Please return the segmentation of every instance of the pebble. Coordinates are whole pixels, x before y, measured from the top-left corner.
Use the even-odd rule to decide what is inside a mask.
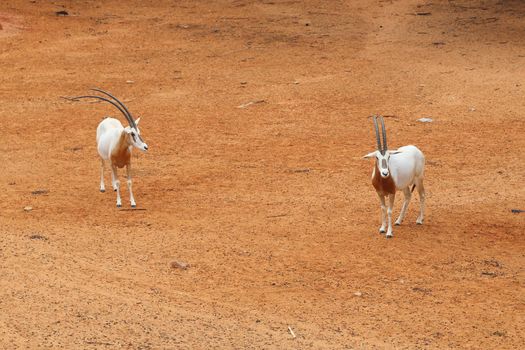
[[[420,122],[427,123],[433,122],[433,119],[431,118],[421,118],[417,120]]]
[[[171,268],[185,270],[189,268],[190,266],[190,265],[184,262],[178,261],[172,261],[170,264]]]
[[[358,291],[354,293],[354,295],[359,297],[362,296],[362,293]]]
[[[26,206],[25,208],[24,206],[24,211],[29,212],[30,210],[31,212],[33,208],[30,206]]]

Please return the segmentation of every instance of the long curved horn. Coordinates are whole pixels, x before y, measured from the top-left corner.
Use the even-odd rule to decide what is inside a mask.
[[[375,129],[377,144],[377,149],[382,153],[383,153],[382,150],[381,143],[380,139],[378,126],[377,122],[377,118],[374,114],[373,119]]]
[[[136,123],[135,122],[131,114],[127,108],[124,104],[124,103],[119,100],[114,96],[108,92],[98,88],[92,88],[91,90],[99,92],[104,94],[115,100],[119,105],[123,108],[127,115],[126,118],[128,121],[131,127],[137,129]]]
[[[380,116],[381,125],[382,127],[383,145],[384,149],[383,150],[383,154],[388,150],[387,143],[386,134],[386,130],[383,118],[384,117]]]
[[[110,100],[103,97],[98,96],[94,95],[86,95],[84,96],[72,97],[71,100],[76,100],[82,98],[93,98],[102,100],[111,104],[114,106],[128,119],[127,115],[123,109],[118,105],[114,102]]]

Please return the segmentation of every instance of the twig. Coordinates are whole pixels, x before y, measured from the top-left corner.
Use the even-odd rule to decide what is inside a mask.
[[[308,173],[312,170],[310,168],[306,168],[304,169],[297,169],[290,171],[293,173]]]
[[[280,214],[276,215],[266,216],[266,218],[274,218],[283,217],[289,215],[286,213],[284,214]]]
[[[105,345],[110,346],[115,344],[112,343],[99,341],[91,340],[86,340],[84,341],[86,344],[95,345]]]
[[[41,190],[36,190],[31,192],[31,194],[36,195],[44,194],[48,194],[49,192],[48,190],[44,189],[39,189]]]
[[[40,240],[47,241],[48,239],[48,238],[42,235],[38,234],[34,234],[29,237],[29,238],[33,240]]]
[[[239,108],[245,108],[251,105],[261,103],[267,102],[263,99],[259,100],[256,100],[245,103],[238,106],[236,107]]]
[[[293,338],[296,338],[296,336],[294,332],[290,326],[288,326],[288,329]]]

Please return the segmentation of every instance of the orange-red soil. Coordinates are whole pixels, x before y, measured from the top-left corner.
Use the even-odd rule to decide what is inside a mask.
[[[525,125],[525,5],[519,1],[277,1],[40,1],[4,0],[0,4],[0,348],[139,349],[279,348],[284,349],[516,349],[525,347],[524,235],[525,213],[512,213],[510,209],[525,209],[524,171]],[[373,113],[385,114],[390,147],[416,143],[426,155],[427,217],[423,227],[415,224],[419,202],[415,194],[403,226],[395,227],[393,240],[378,234],[381,207],[370,182],[372,163],[361,158],[375,147],[372,123],[367,117]],[[95,130],[104,114],[123,118],[108,103],[70,102],[59,97],[83,94],[96,85],[120,96],[141,120],[142,135],[151,150],[133,154],[134,190],[139,210],[130,210],[124,180],[123,210],[116,209],[114,192],[100,193]],[[189,264],[186,270],[171,267],[173,260]],[[398,195],[394,214],[399,214],[402,194]],[[433,123],[417,122],[420,117],[432,117]],[[64,9],[70,16],[54,15]],[[108,169],[105,187],[110,188]]]

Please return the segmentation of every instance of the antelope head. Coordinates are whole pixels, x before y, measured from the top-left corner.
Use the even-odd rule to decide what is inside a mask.
[[[127,135],[128,139],[128,143],[134,147],[135,147],[144,152],[148,150],[148,146],[147,145],[142,138],[140,134],[140,131],[138,127],[138,124],[140,120],[140,117],[135,120],[134,121],[135,125],[133,128],[131,125],[124,128],[124,131]]]
[[[364,156],[365,159],[376,157],[376,161],[377,167],[382,178],[387,178],[390,174],[389,165],[389,161],[390,155],[395,154],[400,152],[398,151],[389,151],[387,147],[386,130],[384,123],[383,117],[379,115],[379,119],[381,123],[383,141],[383,145],[381,142],[377,120],[378,119],[374,114],[373,118],[375,130],[377,145],[377,150],[370,153]]]
[[[101,100],[107,102],[111,104],[119,110],[124,116],[130,125],[126,127],[125,126],[124,131],[126,134],[127,140],[130,145],[144,152],[148,150],[148,146],[147,145],[142,138],[138,126],[140,118],[135,120],[132,115],[124,104],[114,96],[108,92],[97,88],[90,89],[99,92],[109,97],[110,99],[101,96],[95,95],[90,95],[80,96],[72,98],[72,100],[76,100],[82,98],[93,98]]]

